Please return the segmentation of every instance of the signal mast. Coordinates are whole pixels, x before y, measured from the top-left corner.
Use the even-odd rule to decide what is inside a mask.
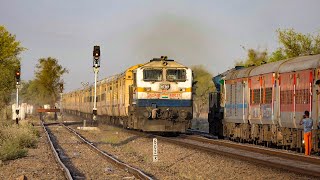
[[[93,70],[95,75],[94,79],[95,78],[94,95],[94,99],[93,116],[93,120],[96,120],[97,113],[97,109],[96,105],[97,103],[97,93],[96,95],[97,91],[97,78],[100,66],[100,46],[94,46],[93,53]]]
[[[19,109],[20,111],[19,102],[19,95],[20,79],[20,74],[21,76],[20,68],[15,72],[16,82],[16,124],[19,124]]]

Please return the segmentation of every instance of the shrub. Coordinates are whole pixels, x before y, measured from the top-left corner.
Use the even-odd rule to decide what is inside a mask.
[[[3,141],[0,147],[0,160],[11,160],[27,156],[27,150],[21,147],[18,142],[9,140]]]
[[[18,158],[23,157],[27,155],[27,150],[24,148],[36,148],[38,139],[39,133],[34,127],[27,124],[18,126],[14,124],[10,125],[0,125],[0,160],[9,160]]]

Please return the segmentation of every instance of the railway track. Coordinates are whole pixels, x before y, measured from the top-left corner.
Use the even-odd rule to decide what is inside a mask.
[[[277,150],[261,147],[249,145],[239,144],[222,140],[214,139],[210,139],[196,135],[182,135],[175,137],[166,137],[154,135],[160,140],[168,142],[185,147],[196,149],[210,153],[219,154],[224,156],[228,156],[233,158],[260,164],[274,168],[286,170],[295,173],[302,175],[306,175],[312,177],[320,178],[320,158],[316,157],[306,156],[299,154]],[[133,131],[128,131],[137,135],[142,135],[145,133]]]
[[[211,144],[221,145],[229,147],[235,147],[239,149],[247,150],[259,153],[267,154],[285,158],[297,160],[309,163],[312,163],[320,165],[320,158],[315,156],[306,156],[301,153],[296,153],[293,151],[284,151],[279,149],[275,149],[262,146],[255,145],[249,144],[239,143],[227,140],[218,139],[218,137],[211,135],[208,133],[203,131],[193,130],[189,130],[187,131],[195,135],[200,135],[198,136],[184,136],[185,138]]]
[[[222,140],[216,139],[210,135],[204,136],[202,132],[192,132],[192,134],[200,134],[198,135],[181,135],[177,137],[165,137],[156,135],[148,136],[149,137],[156,137],[160,140],[185,147],[188,147],[194,149],[198,149],[205,152],[223,155],[224,156],[228,156],[233,158],[251,162],[258,164],[266,165],[266,166],[278,169],[282,169],[302,175],[306,175],[312,177],[320,178],[320,158],[314,157],[310,157],[295,153],[276,149],[272,149],[258,146],[254,146],[249,144],[241,144],[233,142]],[[147,137],[146,133],[118,128],[132,134]]]
[[[287,170],[296,173],[316,177],[320,177],[320,158],[312,157],[308,157],[301,155],[288,152],[284,152],[257,147],[249,146],[222,141],[218,140],[208,139],[202,137],[196,136],[189,136],[184,135],[174,138],[160,137],[160,139],[176,144],[188,147],[200,149],[207,152],[230,156],[230,157],[248,161],[276,168]]]
[[[41,122],[41,125],[44,130],[45,133],[47,137],[48,141],[50,145],[50,147],[53,153],[55,158],[63,172],[64,172],[66,179],[71,180],[73,180],[73,178],[70,172],[70,171],[65,165],[62,161],[54,145],[53,144],[52,140],[46,127],[44,123],[45,122]]]
[[[145,179],[149,180],[154,178],[152,176],[148,175],[141,170],[131,166],[119,160],[106,152],[103,151],[98,148],[91,142],[87,140],[75,131],[69,127],[63,124],[55,123],[50,124],[45,124],[42,122],[41,124],[46,133],[49,142],[52,150],[54,153],[55,157],[61,168],[64,172],[66,178],[69,179],[82,179],[86,178],[86,174],[78,169],[70,165],[70,160],[66,160],[66,156],[61,154],[61,148],[57,142],[53,140],[54,135],[53,135],[52,131],[48,129],[48,126],[50,125],[62,127],[65,129],[74,136],[81,142],[76,144],[86,145],[85,146],[104,158],[110,163],[114,165],[122,171],[119,171],[120,174],[124,175],[128,173],[134,176],[135,178],[140,179]],[[66,145],[68,143],[62,142]],[[89,163],[91,162],[87,162],[85,163]],[[118,178],[120,177],[115,177]]]

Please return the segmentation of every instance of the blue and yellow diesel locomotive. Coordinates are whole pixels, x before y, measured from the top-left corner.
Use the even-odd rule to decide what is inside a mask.
[[[193,78],[191,69],[173,60],[169,60],[164,57],[160,58],[155,58],[144,64],[138,64],[127,69],[122,73],[102,80],[97,83],[97,108],[98,120],[105,121],[115,124],[119,124],[126,128],[137,129],[145,131],[160,132],[185,132],[190,126],[193,115],[192,88],[192,84]],[[94,95],[93,85],[81,90],[76,90],[63,95],[63,106],[65,111],[72,114],[90,117],[92,111]]]

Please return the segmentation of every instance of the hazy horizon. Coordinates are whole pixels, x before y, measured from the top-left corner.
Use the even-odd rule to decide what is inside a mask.
[[[67,91],[83,87],[80,82],[93,82],[94,77],[92,67],[92,51],[94,45],[101,45],[101,64],[99,79],[120,73],[132,65],[146,62],[155,57],[166,56],[188,66],[203,64],[213,75],[233,67],[235,61],[246,57],[246,51],[241,47],[267,49],[270,53],[279,46],[276,34],[277,29],[292,28],[301,33],[317,33],[320,29],[319,11],[320,1],[315,0],[295,1],[284,0],[254,1],[245,0],[239,1],[217,1],[203,0],[199,1],[183,0],[166,0],[162,1],[148,0],[122,1],[38,1],[0,0],[0,24],[5,26],[10,33],[15,34],[17,39],[27,50],[21,54],[22,64],[22,80],[29,80],[34,78],[34,69],[39,58],[51,56],[58,59],[60,64],[69,70],[69,74],[64,76]]]

